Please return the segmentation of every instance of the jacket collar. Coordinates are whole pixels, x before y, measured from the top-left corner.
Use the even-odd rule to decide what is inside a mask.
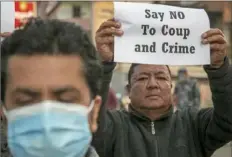
[[[129,106],[129,111],[130,115],[135,117],[139,120],[144,121],[151,122],[152,120],[140,113],[133,108],[131,104]],[[170,117],[170,115],[171,117],[174,111],[174,108],[172,104],[171,106],[168,111],[168,112],[163,115],[156,120],[154,121],[160,121]]]

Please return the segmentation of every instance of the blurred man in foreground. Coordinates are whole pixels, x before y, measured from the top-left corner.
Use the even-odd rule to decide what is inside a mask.
[[[98,156],[94,150],[90,145],[92,137],[92,133],[97,130],[97,122],[98,114],[101,102],[101,97],[99,96],[99,87],[102,71],[100,62],[95,49],[85,32],[80,27],[70,23],[61,22],[57,20],[49,20],[31,19],[23,29],[14,32],[4,40],[1,46],[1,91],[3,95],[2,99],[4,106],[8,124],[8,143],[12,157],[96,157]]]
[[[172,82],[169,67],[165,65],[152,65],[132,64],[128,74],[128,83],[127,87],[131,103],[129,108],[129,112],[123,111],[106,111],[103,105],[100,112],[100,125],[97,135],[94,140],[95,146],[101,157],[209,157],[220,147],[232,140],[232,99],[231,95],[232,91],[232,68],[229,64],[229,59],[227,58],[225,37],[221,30],[217,29],[211,29],[202,35],[202,44],[210,44],[211,58],[211,64],[203,66],[208,76],[213,97],[214,108],[210,108],[199,110],[192,108],[187,108],[184,110],[173,112],[172,97]],[[104,102],[107,95],[115,63],[113,61],[114,51],[114,36],[120,36],[124,33],[120,28],[120,24],[112,19],[103,23],[98,30],[96,34],[96,38],[97,48],[104,61],[104,72],[102,94]]]
[[[197,109],[201,108],[200,107],[200,91],[196,80],[190,78],[188,74],[188,72],[186,68],[180,68],[178,72],[178,79],[176,85],[175,84],[174,94],[177,100],[176,105],[177,109],[181,110],[187,107],[193,107]]]

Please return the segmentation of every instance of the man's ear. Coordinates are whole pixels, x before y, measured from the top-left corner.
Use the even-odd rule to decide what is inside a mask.
[[[6,124],[7,122],[6,114],[6,110],[3,105],[4,104],[1,104],[0,113],[1,119],[3,124]],[[4,111],[5,111],[5,112],[4,113]]]
[[[98,120],[100,108],[101,108],[102,100],[100,96],[96,96],[94,100],[93,99],[94,103],[94,106],[91,112],[90,113],[89,120],[90,128],[92,133],[96,132],[98,127]]]

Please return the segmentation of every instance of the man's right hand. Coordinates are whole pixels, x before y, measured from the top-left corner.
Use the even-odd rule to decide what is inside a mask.
[[[123,35],[123,31],[119,28],[121,28],[121,24],[120,23],[115,21],[114,19],[110,19],[101,24],[101,25],[98,30],[97,30],[95,39],[96,43],[97,50],[102,58],[103,62],[104,61],[110,62],[113,61],[114,51],[114,36],[121,36]]]

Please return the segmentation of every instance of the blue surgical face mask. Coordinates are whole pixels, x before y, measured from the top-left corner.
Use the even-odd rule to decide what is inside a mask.
[[[88,119],[88,115],[90,111],[93,107],[93,103],[88,107],[82,105],[74,104],[69,104],[53,101],[45,101],[40,103],[27,106],[9,111],[4,111],[7,117],[8,123],[8,144],[13,157],[84,157],[89,147],[90,143],[92,139],[92,135],[89,126]]]

